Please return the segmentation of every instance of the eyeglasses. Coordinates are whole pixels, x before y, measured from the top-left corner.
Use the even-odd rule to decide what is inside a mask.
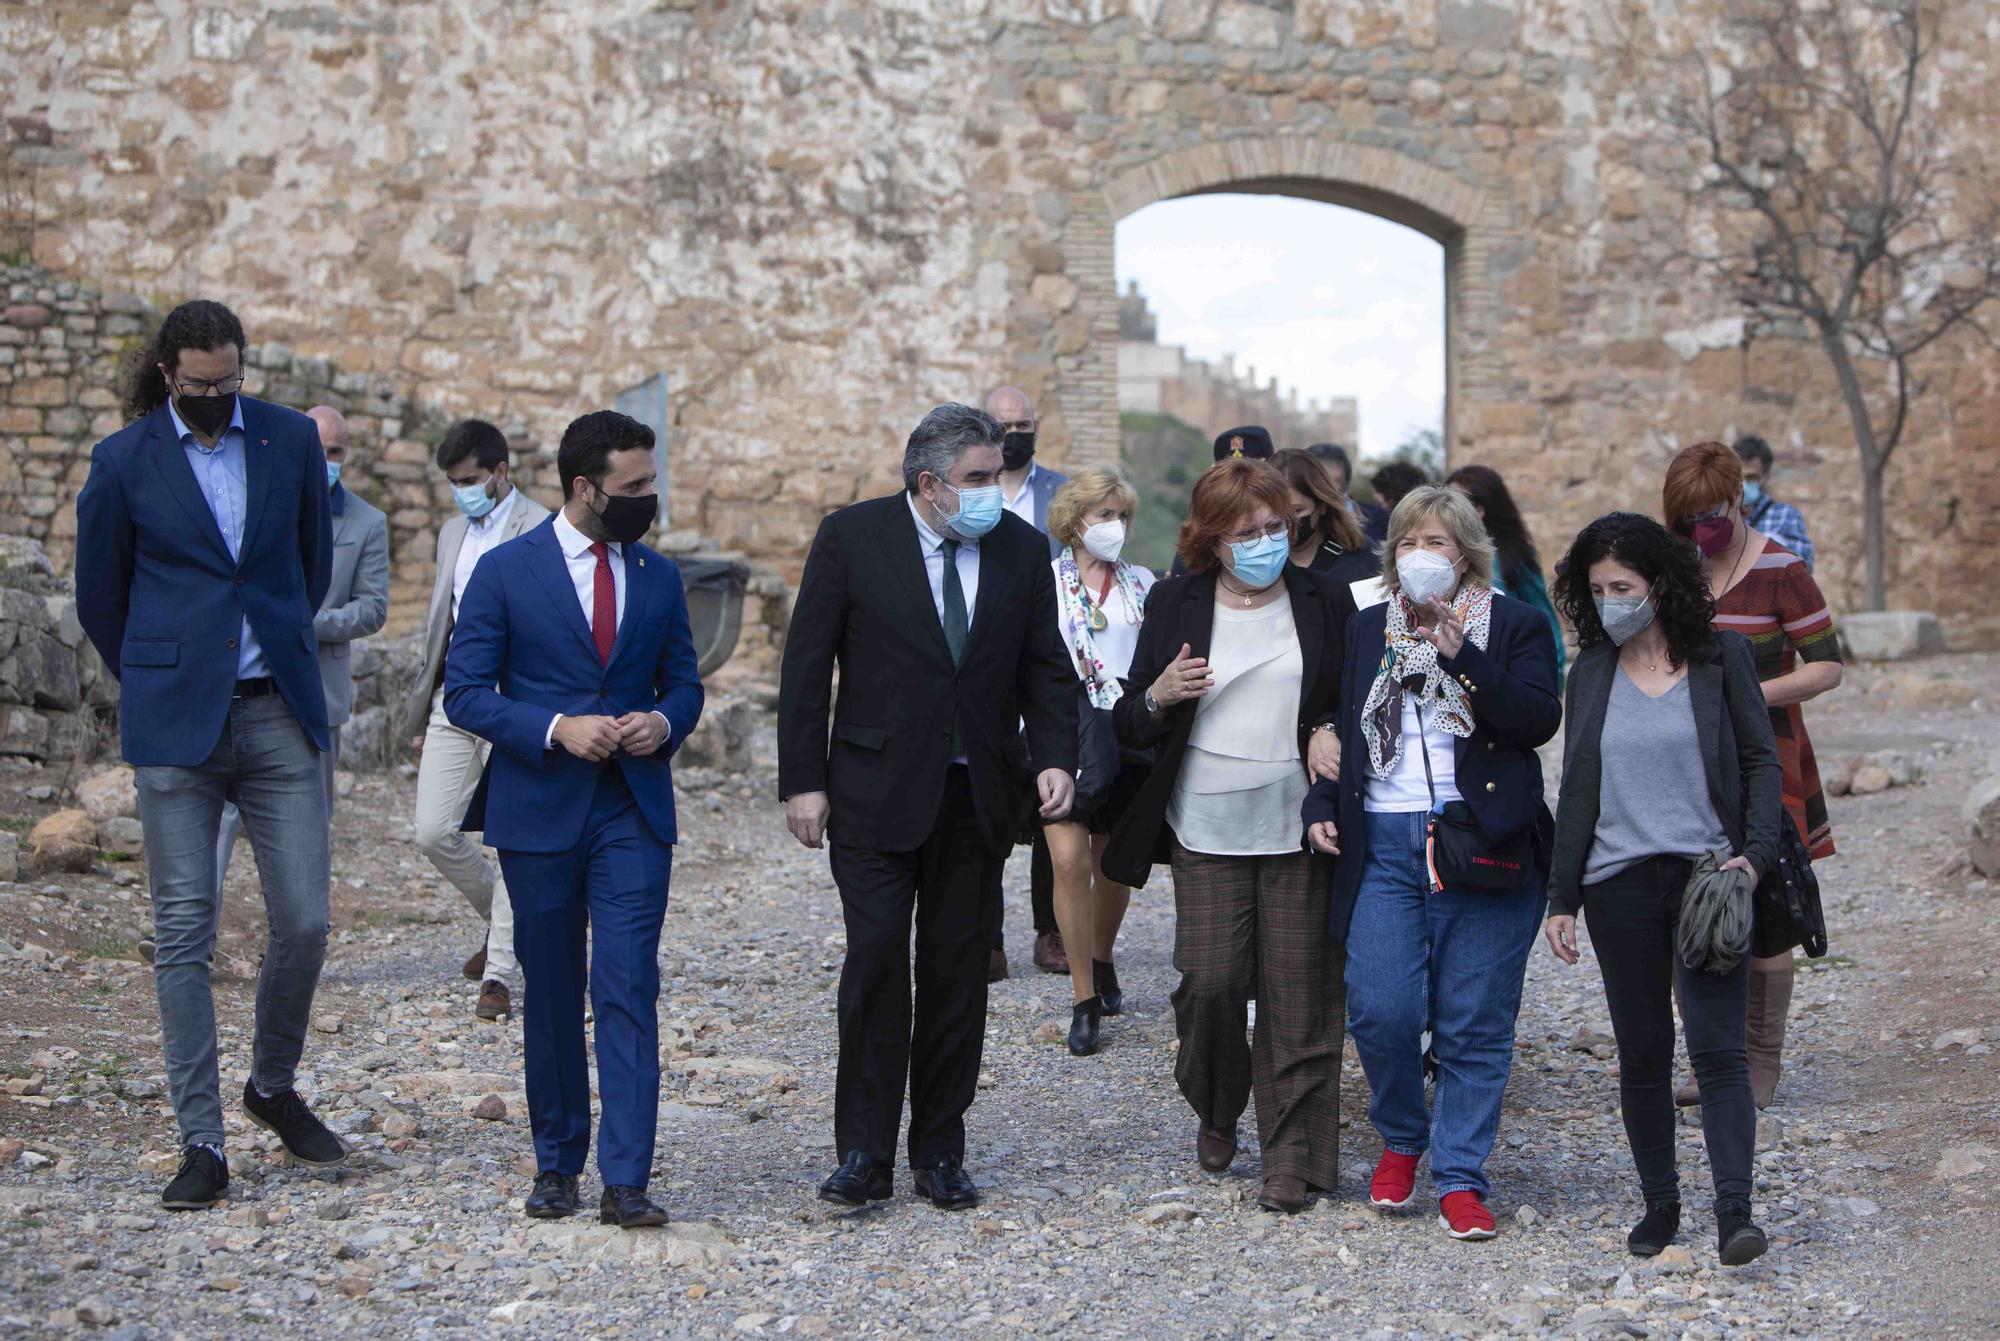
[[[1672,529],[1683,534],[1690,533],[1695,525],[1701,522],[1722,519],[1727,515],[1730,506],[1725,502],[1716,506],[1705,512],[1681,518],[1675,521]]]
[[[245,375],[240,372],[232,376],[215,381],[185,380],[169,375],[168,380],[180,394],[190,396],[235,394],[244,385]]]
[[[1261,528],[1241,530],[1225,537],[1230,543],[1251,544],[1261,539],[1287,537],[1291,529],[1291,523],[1283,520],[1275,520]]]

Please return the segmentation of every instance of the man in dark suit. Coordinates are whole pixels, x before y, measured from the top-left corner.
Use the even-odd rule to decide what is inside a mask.
[[[658,949],[677,828],[670,759],[698,722],[703,700],[683,586],[673,563],[640,543],[658,515],[653,431],[625,415],[601,410],[576,419],[563,434],[557,461],[566,500],[557,515],[481,558],[462,596],[445,664],[444,707],[451,724],[491,742],[493,751],[464,823],[497,849],[514,908],[515,949],[522,969],[526,1089],[538,1170],[525,1210],[533,1218],[560,1218],[578,1210],[578,1182],[590,1143],[591,1096],[583,1025],[586,976],[594,1010],[601,1110],[597,1163],[604,1183],[599,1222],[630,1228],[665,1224],[667,1214],[648,1198],[659,1096]]]
[[[197,1209],[224,1198],[228,1181],[210,969],[219,916],[216,857],[223,806],[233,800],[254,845],[269,927],[256,1004],[256,1029],[243,1103],[250,1120],[277,1133],[294,1159],[317,1166],[338,1163],[347,1152],[293,1088],[324,954],[329,914],[328,799],[321,756],[331,747],[313,622],[331,579],[332,529],[324,458],[314,422],[291,409],[242,397],[244,332],[224,305],[197,299],[171,311],[135,372],[127,400],[128,426],[96,445],[78,503],[76,595],[79,620],[121,687],[121,749],[135,770],[155,919],[154,970],[167,1075],[184,1148],[179,1170],[162,1195],[167,1209]]]
[[[1005,509],[1048,536],[1047,512],[1056,493],[1067,481],[1067,476],[1035,461],[1039,422],[1031,399],[1023,389],[1005,384],[989,392],[983,407],[1003,428],[1001,486]],[[1032,841],[1030,888],[1034,936],[1033,961],[1043,972],[1066,975],[1071,971],[1054,911],[1052,863],[1039,826],[1035,826]],[[1005,948],[1003,930],[990,953],[989,982],[1007,978],[1009,969]],[[1049,536],[1050,559],[1059,558],[1063,546]]]
[[[949,1210],[977,1205],[978,1195],[964,1168],[964,1114],[974,1096],[984,1035],[988,957],[999,926],[1001,868],[1023,820],[1019,723],[1025,719],[1042,817],[1061,818],[1073,799],[1077,733],[1075,676],[1057,629],[1053,573],[1043,536],[1004,509],[1000,491],[1002,425],[979,409],[947,404],[931,411],[909,437],[904,456],[905,492],[845,507],[823,521],[806,564],[784,651],[779,722],[780,786],[793,836],[810,848],[831,840],[831,866],[842,897],[848,948],[838,996],[839,1057],[834,1119],[842,1165],[819,1189],[823,1199],[852,1206],[889,1197],[904,1090],[910,1093],[909,1154],[918,1194]],[[913,913],[916,930],[914,1014],[910,950]],[[830,694],[834,666],[841,672],[838,702]]]

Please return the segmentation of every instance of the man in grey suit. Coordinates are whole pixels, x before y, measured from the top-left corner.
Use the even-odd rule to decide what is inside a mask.
[[[325,457],[333,531],[333,580],[313,621],[331,745],[321,756],[330,813],[335,797],[334,778],[341,747],[341,728],[351,715],[353,696],[350,653],[352,641],[379,632],[387,618],[390,558],[385,513],[346,490],[340,481],[341,469],[350,459],[347,424],[339,410],[322,404],[306,412],[318,428]],[[225,801],[217,845],[217,888],[222,888],[241,824],[236,806]]]
[[[1003,429],[1001,488],[1004,508],[1048,535],[1047,518],[1050,502],[1067,478],[1066,474],[1039,465],[1034,459],[1039,421],[1030,397],[1020,388],[1006,384],[991,391],[983,404],[986,412],[1000,422]],[[1034,838],[1031,862],[1031,908],[1036,935],[1032,957],[1037,967],[1051,974],[1069,974],[1069,963],[1053,910],[1053,875],[1046,846],[1037,827]],[[1003,936],[993,948],[989,965],[989,982],[1006,978],[1009,971]],[[1060,555],[1062,546],[1051,537],[1048,542],[1052,561]]]
[[[464,975],[481,984],[474,1014],[494,1021],[511,1013],[511,995],[520,974],[514,951],[512,906],[498,866],[459,828],[486,764],[488,742],[450,723],[441,704],[444,663],[460,600],[479,560],[497,546],[534,528],[551,514],[510,483],[506,435],[490,423],[470,418],[451,427],[437,448],[436,464],[450,482],[458,511],[439,528],[433,593],[429,605],[423,666],[401,706],[398,725],[420,759],[414,824],[417,846],[489,924],[483,945],[465,962]]]

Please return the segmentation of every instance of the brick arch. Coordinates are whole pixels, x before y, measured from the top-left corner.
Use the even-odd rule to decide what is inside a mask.
[[[1071,428],[1070,461],[1114,463],[1120,450],[1116,402],[1117,303],[1113,240],[1118,220],[1158,201],[1209,193],[1282,194],[1363,210],[1422,232],[1442,244],[1446,271],[1446,370],[1445,441],[1450,452],[1472,405],[1503,399],[1497,337],[1498,303],[1492,257],[1515,227],[1507,197],[1432,163],[1397,150],[1324,136],[1237,137],[1173,150],[1115,173],[1096,188],[1072,193],[1065,239],[1065,266],[1090,320],[1090,337],[1067,382],[1064,411]]]

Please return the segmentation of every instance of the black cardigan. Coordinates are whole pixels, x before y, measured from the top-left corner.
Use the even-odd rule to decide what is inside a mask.
[[[1455,784],[1491,842],[1502,843],[1532,831],[1539,875],[1548,868],[1550,823],[1537,748],[1553,737],[1561,722],[1562,706],[1557,695],[1554,644],[1545,615],[1522,602],[1494,593],[1487,647],[1482,650],[1467,639],[1455,658],[1439,660],[1440,669],[1460,682],[1474,717],[1472,736],[1456,741]],[[1341,854],[1336,863],[1331,922],[1332,934],[1344,943],[1368,853],[1366,812],[1367,748],[1362,734],[1361,710],[1380,667],[1385,645],[1388,607],[1386,601],[1361,612],[1349,625],[1339,720],[1343,759],[1340,783],[1315,782],[1301,811],[1306,825],[1337,817]]]
[[[1158,721],[1144,708],[1144,695],[1186,644],[1192,656],[1207,657],[1212,643],[1217,570],[1163,580],[1149,594],[1129,678],[1131,689],[1112,710],[1119,741],[1129,749],[1155,748],[1155,765],[1113,832],[1100,864],[1105,875],[1127,886],[1144,887],[1153,865],[1170,860],[1174,837],[1165,818],[1192,730],[1198,699],[1170,705]],[[1312,728],[1332,719],[1339,700],[1341,649],[1354,604],[1347,588],[1297,565],[1286,564],[1284,576],[1303,660],[1298,729],[1302,769]]]
[[[1703,755],[1710,799],[1735,852],[1748,858],[1759,877],[1771,869],[1777,857],[1782,806],[1782,770],[1750,643],[1739,634],[1722,631],[1708,654],[1688,666],[1690,696]],[[1616,647],[1605,641],[1582,651],[1568,679],[1564,771],[1559,792],[1549,896],[1551,913],[1574,915],[1583,902],[1581,878],[1595,834],[1601,797],[1602,763],[1600,744],[1611,690],[1618,670]]]

